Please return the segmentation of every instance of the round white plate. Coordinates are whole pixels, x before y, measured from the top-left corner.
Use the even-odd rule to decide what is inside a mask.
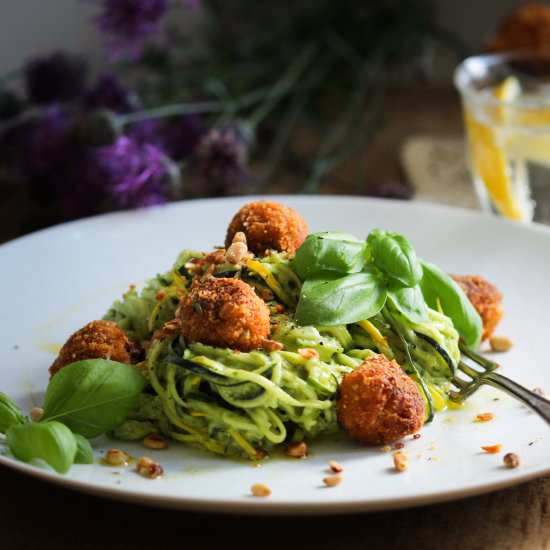
[[[393,471],[391,453],[375,448],[361,448],[347,441],[345,436],[312,445],[312,457],[305,460],[274,458],[259,467],[214,456],[174,443],[168,450],[151,452],[138,445],[100,439],[96,444],[98,464],[74,467],[63,476],[0,456],[0,463],[58,484],[92,493],[147,504],[190,509],[246,513],[329,513],[378,510],[431,503],[487,492],[550,473],[550,427],[526,408],[496,390],[482,389],[461,409],[440,413],[416,441],[407,438],[405,449],[411,463],[404,474]],[[222,243],[229,220],[250,197],[178,203],[158,209],[112,214],[54,227],[1,246],[0,327],[0,390],[13,397],[25,410],[40,404],[48,379],[47,369],[55,357],[50,350],[91,319],[100,318],[109,306],[131,283],[142,284],[145,279],[169,268],[180,250],[187,247],[206,249]],[[425,204],[330,196],[326,197],[279,197],[275,199],[296,208],[307,219],[311,231],[342,229],[363,238],[372,228],[381,227],[400,232],[412,239],[420,256],[455,274],[482,274],[504,292],[506,315],[497,333],[511,337],[515,344],[510,352],[498,356],[503,372],[528,387],[543,386],[550,390],[550,368],[547,349],[550,314],[547,285],[550,280],[550,229],[537,226],[529,227],[486,218],[471,212]],[[110,468],[100,464],[99,456],[111,447],[123,447],[133,456],[152,455],[165,467],[166,477],[156,480],[143,479],[131,469]],[[522,466],[513,470],[502,467],[502,454],[483,454],[480,445],[503,444],[503,451],[520,454]],[[329,459],[344,465],[343,482],[333,489],[322,486]],[[258,481],[271,486],[272,496],[262,499],[250,496],[250,486]],[[472,422],[480,412],[493,412],[495,420],[483,423]]]

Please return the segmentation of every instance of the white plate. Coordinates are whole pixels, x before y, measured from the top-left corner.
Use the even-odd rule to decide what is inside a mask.
[[[376,510],[424,504],[473,495],[512,485],[550,472],[550,429],[541,419],[503,394],[484,388],[462,409],[438,414],[434,422],[422,430],[422,438],[405,443],[411,464],[405,473],[394,473],[391,454],[350,444],[345,438],[312,445],[313,456],[306,460],[275,458],[258,468],[210,455],[175,443],[167,451],[145,452],[140,446],[102,440],[95,445],[99,454],[114,446],[125,448],[132,456],[151,455],[160,461],[168,474],[160,480],[146,480],[130,469],[110,468],[102,465],[74,466],[64,477],[18,462],[7,456],[0,456],[0,463],[58,484],[96,494],[148,504],[190,509],[246,513],[329,513]],[[48,379],[47,369],[54,357],[48,349],[90,320],[100,318],[113,300],[132,283],[139,283],[170,266],[180,250],[187,247],[207,249],[223,242],[227,224],[246,198],[178,203],[152,210],[114,214],[61,225],[0,246],[2,281],[0,288],[0,340],[1,390],[13,397],[27,410],[39,403]],[[550,229],[536,226],[528,227],[483,217],[475,213],[431,205],[332,196],[328,197],[277,197],[303,214],[312,230],[343,229],[363,238],[373,227],[383,227],[404,233],[413,241],[420,256],[454,273],[484,275],[504,291],[506,316],[497,332],[511,337],[516,344],[510,352],[499,356],[505,373],[529,387],[550,386],[550,369],[547,350],[550,321],[548,286],[550,279]],[[480,445],[498,444],[522,457],[522,467],[510,471],[502,466],[502,454],[481,454]],[[322,482],[329,459],[344,465],[343,482],[336,488],[324,488]],[[249,487],[258,481],[270,485],[273,495],[265,499],[250,497]],[[492,422],[474,423],[475,414],[490,411],[497,416]]]

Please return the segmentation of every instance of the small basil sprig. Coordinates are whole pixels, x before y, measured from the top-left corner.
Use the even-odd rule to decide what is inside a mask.
[[[73,434],[77,445],[77,449],[75,454],[74,461],[75,464],[89,464],[93,463],[94,459],[93,451],[92,447],[90,443],[86,438],[79,434]]]
[[[33,422],[11,426],[6,432],[6,441],[11,453],[18,459],[25,462],[29,462],[35,459],[42,459],[59,473],[66,473],[73,463],[77,452],[77,441],[69,428],[60,422],[52,421],[48,422]]]
[[[28,421],[21,410],[12,399],[0,391],[0,433],[6,433],[9,427],[24,424]]]
[[[388,293],[388,298],[399,312],[401,312],[411,323],[423,323],[429,320],[427,307],[420,287],[417,285],[413,287],[402,287],[394,286]]]
[[[292,266],[300,278],[304,280],[325,271],[335,271],[341,273],[353,273],[361,271],[366,261],[366,243],[349,234],[341,232],[321,232],[308,236],[297,252],[293,261]]]
[[[102,359],[89,359],[75,362],[66,366],[53,376],[48,386],[45,397],[43,420],[57,420],[68,426],[73,431],[87,438],[92,438],[113,429],[125,420],[130,410],[136,405],[138,398],[146,383],[142,374],[133,366]]]
[[[387,295],[384,283],[378,274],[372,270],[342,276],[336,273],[324,273],[305,281],[302,287],[301,297],[296,310],[296,321],[302,325],[321,325],[332,326],[340,324],[346,324],[369,318],[378,313],[384,305]]]
[[[403,286],[408,287],[412,287],[419,283],[422,276],[422,269],[412,245],[406,238],[399,234],[379,229],[375,229],[368,235],[367,242],[372,260],[376,266],[390,277]]]
[[[481,318],[464,292],[454,280],[436,266],[427,262],[421,262],[423,276],[420,285],[426,303],[433,309],[440,310],[452,320],[454,326],[465,343],[472,348],[476,348],[481,340],[483,326]]]

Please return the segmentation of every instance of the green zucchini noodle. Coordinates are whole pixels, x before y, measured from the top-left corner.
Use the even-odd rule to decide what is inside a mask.
[[[131,339],[140,341],[147,350],[144,365],[149,384],[138,406],[126,422],[113,431],[113,436],[123,439],[138,439],[156,429],[175,440],[224,455],[257,459],[283,443],[337,431],[336,401],[339,384],[344,376],[374,354],[381,353],[397,361],[418,385],[425,399],[430,419],[434,411],[442,407],[440,396],[448,384],[459,358],[458,335],[447,316],[429,309],[429,321],[416,325],[407,319],[388,301],[380,313],[370,319],[345,326],[298,326],[293,319],[293,310],[298,300],[301,283],[292,269],[291,259],[282,253],[254,259],[239,272],[235,266],[222,264],[213,275],[235,273],[257,289],[259,296],[265,296],[271,312],[272,330],[269,338],[283,345],[281,350],[244,352],[188,342],[181,336],[159,332],[164,323],[174,318],[178,301],[192,277],[189,271],[189,259],[204,257],[195,251],[183,251],[170,271],[149,281],[140,294],[133,288],[111,306],[104,318],[116,321]]]

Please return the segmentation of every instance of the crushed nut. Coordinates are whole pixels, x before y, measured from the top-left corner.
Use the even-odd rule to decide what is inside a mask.
[[[244,232],[236,232],[232,240],[232,243],[242,243],[246,244],[247,242],[246,236]]]
[[[509,350],[513,347],[513,343],[511,339],[507,337],[499,336],[494,336],[490,338],[489,343],[492,351],[497,352],[504,352]]]
[[[339,485],[342,481],[342,476],[338,475],[340,474],[336,474],[334,475],[325,477],[323,480],[324,484],[329,487],[335,487]]]
[[[125,452],[119,449],[110,449],[106,454],[105,458],[105,462],[109,465],[114,466],[127,466],[129,461],[129,455]]]
[[[504,465],[509,468],[517,468],[520,464],[520,458],[517,454],[513,453],[508,453],[504,455],[503,460]]]
[[[218,249],[208,254],[204,257],[204,261],[209,264],[219,265],[225,262],[226,255],[226,251],[223,249]]]
[[[330,461],[329,464],[329,468],[332,472],[336,473],[340,473],[343,472],[344,469],[343,468],[340,464],[335,461]]]
[[[475,420],[477,422],[485,422],[493,420],[495,415],[494,414],[489,412],[484,412],[486,413],[480,413],[476,415]]]
[[[395,442],[394,448],[398,450],[403,449],[405,445],[401,442],[397,442],[396,444]]]
[[[408,457],[403,452],[399,451],[398,451],[393,454],[393,460],[395,469],[400,472],[407,470],[408,466]]]
[[[44,410],[40,407],[33,407],[30,411],[29,415],[30,415],[31,420],[35,422],[40,421],[44,413]]]
[[[413,439],[416,440],[421,438],[423,436],[419,433],[415,433],[413,436]]]
[[[147,457],[141,457],[136,464],[136,471],[141,475],[150,479],[155,479],[163,475],[164,471],[161,465],[155,461]]]
[[[247,256],[248,250],[247,245],[242,242],[233,242],[229,247],[225,253],[225,259],[228,263],[236,265],[240,264],[243,259]]]
[[[298,350],[298,354],[302,356],[303,358],[307,360],[315,358],[315,359],[319,359],[320,357],[319,353],[315,349],[311,348],[301,348],[299,349]]]
[[[501,452],[502,448],[502,444],[497,444],[495,445],[485,446],[481,446],[482,450],[489,454],[495,454]]]
[[[281,350],[284,347],[282,343],[272,340],[267,339],[262,342],[262,345],[265,352],[272,352]]]
[[[287,449],[287,455],[294,458],[304,458],[307,456],[308,450],[307,444],[303,441],[298,442],[292,442],[288,444]]]
[[[387,446],[384,446],[378,449],[382,452],[390,452],[392,450],[390,446],[386,445]]]
[[[143,443],[146,448],[153,449],[164,449],[168,447],[168,440],[164,437],[157,433],[153,433],[148,435],[144,438]]]
[[[271,495],[271,491],[270,487],[262,483],[257,483],[251,486],[251,494],[255,497],[267,497]]]

